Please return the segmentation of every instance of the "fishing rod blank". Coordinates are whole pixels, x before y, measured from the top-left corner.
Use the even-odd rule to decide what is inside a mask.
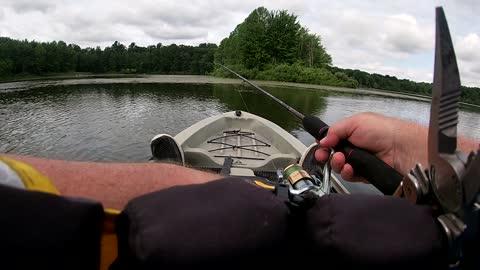
[[[403,176],[394,169],[371,153],[355,146],[347,140],[342,140],[333,148],[337,152],[342,152],[346,158],[346,162],[350,164],[354,170],[355,174],[365,178],[378,189],[386,195],[392,195],[401,183]],[[242,80],[261,92],[271,98],[301,120],[305,130],[318,140],[320,140],[327,135],[329,126],[316,116],[305,116],[277,98],[224,65],[218,64]]]
[[[219,64],[217,65],[219,65],[241,79],[245,82],[269,97],[275,101],[290,112],[301,120],[305,117],[305,116],[279,99],[269,93],[253,83],[248,80],[239,74],[235,72],[229,68],[223,65]]]

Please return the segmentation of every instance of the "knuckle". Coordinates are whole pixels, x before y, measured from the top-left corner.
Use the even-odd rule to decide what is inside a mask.
[[[380,114],[373,112],[363,112],[361,113],[360,113],[356,116],[359,117],[361,119],[370,119],[378,117]]]

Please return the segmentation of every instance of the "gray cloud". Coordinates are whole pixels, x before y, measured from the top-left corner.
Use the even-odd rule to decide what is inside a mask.
[[[219,13],[205,4],[197,6],[186,5],[180,9],[178,2],[169,2],[164,5],[156,5],[149,2],[148,4],[134,8],[116,10],[109,14],[108,20],[117,24],[124,25],[133,25],[139,27],[146,35],[156,39],[165,40],[190,40],[197,39],[202,37],[207,38],[208,34],[212,30],[212,26],[217,26],[228,20],[231,12],[226,10]]]
[[[472,86],[476,86],[479,87],[480,83],[480,78],[479,80],[480,74],[480,64],[468,65],[467,64],[468,68],[464,68],[466,67],[460,63],[458,64],[464,67],[460,67],[461,71],[461,81],[462,85]]]
[[[475,65],[469,70],[472,72],[478,74],[476,75],[480,75],[480,63]],[[477,79],[478,82],[480,79]]]
[[[146,27],[144,31],[147,35],[160,40],[184,40],[195,39],[206,36],[199,28],[192,28],[178,29],[169,25],[165,24],[160,26]]]
[[[143,9],[144,18],[148,20],[157,20],[173,26],[184,27],[188,26],[203,27],[210,27],[220,21],[217,20],[225,15],[220,14],[216,14],[215,15],[216,11],[204,5],[198,7],[194,7],[190,5],[185,6],[181,8],[177,6],[175,1],[175,5],[170,5],[166,7],[156,8],[151,8]]]
[[[85,10],[70,9],[72,10],[63,10],[57,14],[55,14],[56,22],[64,25],[69,28],[73,31],[77,30],[88,29],[94,25],[99,23],[99,19],[95,16],[91,16],[94,14],[90,14]]]
[[[443,1],[415,1],[411,0],[391,2],[386,5],[371,1],[351,2],[337,2],[330,4],[326,2],[317,3],[321,6],[329,5],[329,9],[314,8],[311,12],[317,16],[305,15],[310,23],[310,29],[322,35],[326,47],[333,57],[334,64],[342,67],[358,69],[420,81],[431,82],[434,53],[435,7],[443,4],[450,26],[450,30],[455,42],[462,82],[472,86],[480,86],[479,74],[474,72],[478,70],[471,62],[480,62],[476,55],[480,54],[480,44],[473,47],[474,39],[471,35],[480,33],[474,17],[465,16],[468,12],[464,10],[472,7],[468,6],[453,6]],[[470,40],[465,40],[470,34]],[[415,5],[415,9],[409,8]]]
[[[44,13],[51,9],[55,7],[55,1],[47,0],[33,0],[35,1],[27,0],[16,0],[12,1],[7,1],[7,3],[6,4],[10,6],[15,12],[20,13],[24,13],[34,11],[38,11]]]
[[[121,32],[117,31],[114,27],[102,28],[101,29],[94,27],[92,27],[87,29],[83,29],[79,31],[71,32],[71,35],[74,39],[81,38],[86,42],[92,43],[94,44],[103,42],[107,40],[109,45],[114,41],[118,41],[123,42],[129,40],[124,36],[123,36]]]
[[[413,53],[420,53],[433,48],[433,30],[429,27],[423,27],[419,25],[414,17],[405,14],[401,14],[388,17],[385,22],[384,26],[385,38],[385,42],[389,45],[391,49],[397,52],[410,54]]]
[[[457,43],[457,47],[456,50],[458,58],[466,62],[480,62],[480,36],[475,33],[470,33],[464,37],[460,37]]]
[[[396,34],[398,35],[392,35],[388,37],[386,41],[388,42],[392,49],[399,52],[408,53],[414,53],[419,52],[422,50],[422,46],[421,46],[417,43],[407,39],[408,36],[400,34]]]
[[[462,76],[462,84],[477,86],[480,86],[480,36],[476,33],[470,33],[464,36],[457,36],[455,39],[455,49],[458,60],[459,69]]]
[[[349,68],[355,68],[381,72],[381,67],[386,67],[386,62],[392,62],[392,60],[408,58],[417,54],[426,52],[433,48],[433,32],[428,25],[420,25],[413,16],[404,14],[386,15],[379,15],[367,12],[357,8],[351,8],[347,9],[330,9],[321,14],[322,21],[318,21],[313,25],[312,30],[319,33],[323,33],[323,39],[328,50],[333,56],[334,64]],[[426,77],[421,80],[428,80]]]

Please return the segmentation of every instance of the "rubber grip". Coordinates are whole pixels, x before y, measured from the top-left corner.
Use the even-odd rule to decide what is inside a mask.
[[[350,164],[354,168],[355,174],[367,179],[370,183],[386,195],[391,195],[395,192],[403,178],[403,176],[390,166],[374,155],[367,151],[356,147],[346,140],[333,148],[336,151],[342,152],[346,158],[346,162]]]
[[[399,186],[403,176],[394,169],[371,153],[365,150],[356,147],[348,141],[343,140],[333,148],[337,152],[342,152],[346,158],[346,162],[352,166],[356,175],[360,176],[366,179],[374,186],[386,195],[392,195]],[[315,116],[306,116],[303,120],[304,128],[313,136],[318,140],[320,140],[325,137],[328,131],[328,125]]]
[[[309,133],[318,140],[320,140],[324,137],[326,136],[328,129],[329,126],[317,117],[308,115],[310,116],[306,116],[302,119],[302,123],[306,131]]]

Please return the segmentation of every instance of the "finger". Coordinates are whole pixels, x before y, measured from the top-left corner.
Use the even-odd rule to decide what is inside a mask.
[[[331,148],[337,145],[340,140],[340,139],[335,133],[328,131],[327,135],[321,140],[319,141],[319,145],[324,148]]]
[[[326,148],[333,147],[337,145],[340,140],[347,139],[352,135],[356,128],[357,122],[352,118],[347,118],[338,122],[330,127],[328,131],[326,136],[319,142],[320,146]]]
[[[330,153],[328,149],[320,148],[318,148],[315,153],[315,157],[317,161],[324,162],[326,162],[328,160],[329,156]]]
[[[340,173],[342,169],[345,164],[345,156],[342,154],[344,153],[336,152],[333,156],[331,162],[331,166],[334,171],[338,173]]]
[[[341,173],[340,173],[342,178],[345,180],[352,182],[360,182],[367,183],[369,182],[365,179],[361,177],[359,177],[355,175],[353,167],[350,164],[346,163],[343,167]]]
[[[348,139],[353,133],[357,127],[358,123],[359,122],[355,119],[355,115],[354,117],[350,117],[342,120],[336,123],[329,128],[329,133],[334,134],[340,139]]]
[[[354,174],[353,169],[350,164],[349,165],[348,163],[344,165],[340,173],[341,177],[345,180],[350,181],[352,181],[354,177]]]

